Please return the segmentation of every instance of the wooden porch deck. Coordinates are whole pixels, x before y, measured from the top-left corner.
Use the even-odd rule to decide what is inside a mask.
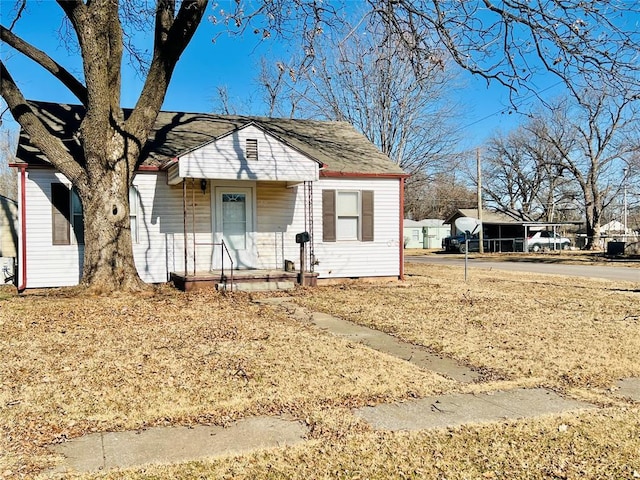
[[[178,289],[188,292],[202,288],[211,288],[248,291],[269,290],[282,290],[294,288],[299,282],[299,273],[280,270],[233,270],[233,285],[231,285],[231,271],[227,269],[224,273],[224,279],[221,270],[194,272],[196,273],[171,272],[170,279]],[[304,285],[315,285],[317,274],[306,273]]]

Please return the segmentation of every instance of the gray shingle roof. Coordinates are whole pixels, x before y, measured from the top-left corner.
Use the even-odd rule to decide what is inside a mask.
[[[521,225],[526,222],[514,218],[502,212],[496,212],[484,209],[482,210],[483,222],[485,224],[506,224]],[[459,209],[447,218],[445,222],[453,223],[456,218],[463,217],[478,218],[478,208],[474,209]]]
[[[402,175],[403,171],[350,124],[342,122],[241,116],[230,116],[200,113],[168,112],[162,111],[158,116],[156,123],[142,154],[143,165],[160,166],[186,152],[190,151],[251,123],[255,125],[311,158],[325,165],[325,171],[347,174]],[[81,156],[81,150],[74,136],[84,113],[83,106],[40,102],[30,102],[52,133],[62,139],[69,151],[76,156]],[[17,155],[18,159],[30,164],[42,164],[47,162],[43,154],[30,144],[28,134],[21,132]],[[130,114],[130,110],[125,110],[125,117]]]

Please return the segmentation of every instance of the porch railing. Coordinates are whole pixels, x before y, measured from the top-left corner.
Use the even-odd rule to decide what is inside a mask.
[[[230,273],[231,283],[231,291],[233,291],[234,282],[233,279],[233,260],[227,247],[223,239],[222,239],[220,243],[221,247],[221,282],[225,282],[225,289],[226,287],[226,281],[224,265],[225,265],[225,253],[229,260],[230,264],[230,269],[231,275]]]
[[[193,275],[197,275],[196,262],[197,256],[196,251],[198,246],[221,246],[221,272],[220,281],[224,283],[226,289],[227,279],[225,273],[225,255],[230,265],[229,269],[230,271],[231,289],[233,292],[234,266],[233,259],[223,239],[219,242],[193,242],[194,251],[193,256]],[[185,270],[185,276],[187,275],[186,268]]]

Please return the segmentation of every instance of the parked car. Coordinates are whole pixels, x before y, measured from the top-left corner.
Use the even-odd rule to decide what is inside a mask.
[[[466,253],[466,243],[464,234],[459,235],[446,237],[442,241],[442,248],[447,252],[453,252]],[[479,252],[479,238],[477,234],[469,238],[469,252]],[[486,239],[484,242],[485,248],[485,252],[488,248],[488,243]]]
[[[527,242],[529,251],[537,252],[543,249],[568,249],[571,245],[571,240],[549,231],[544,230],[537,232],[529,237]]]

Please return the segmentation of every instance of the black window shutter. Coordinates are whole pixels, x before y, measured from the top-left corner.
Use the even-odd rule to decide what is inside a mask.
[[[322,211],[323,233],[323,242],[336,242],[336,211],[335,190],[322,190]]]
[[[70,245],[70,226],[71,204],[70,191],[68,187],[61,183],[51,183],[51,190],[52,216],[52,245]]]

